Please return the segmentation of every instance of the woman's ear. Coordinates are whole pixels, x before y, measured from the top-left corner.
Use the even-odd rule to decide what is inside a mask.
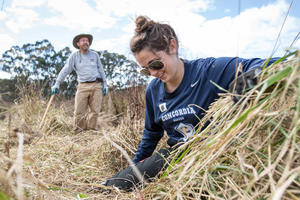
[[[177,43],[175,39],[171,39],[170,41],[169,48],[169,53],[172,54],[177,54]]]

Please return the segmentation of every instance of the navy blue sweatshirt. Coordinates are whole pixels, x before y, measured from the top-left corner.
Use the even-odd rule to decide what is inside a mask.
[[[165,130],[170,138],[174,141],[187,141],[188,137],[193,134],[198,127],[199,121],[204,115],[209,106],[213,102],[219,97],[217,94],[223,92],[210,82],[212,81],[224,89],[228,89],[229,84],[233,81],[235,74],[236,67],[240,62],[243,67],[243,71],[247,71],[252,68],[261,66],[265,60],[257,58],[251,59],[234,58],[226,57],[222,57],[220,58],[211,58],[192,60],[193,61],[184,60],[184,76],[179,86],[174,92],[170,93],[165,91],[164,84],[161,80],[156,78],[151,81],[146,90],[145,129],[144,127],[143,136],[133,160],[133,163],[136,163],[152,155],[152,154],[163,135]],[[273,63],[276,59],[272,58],[269,64]]]

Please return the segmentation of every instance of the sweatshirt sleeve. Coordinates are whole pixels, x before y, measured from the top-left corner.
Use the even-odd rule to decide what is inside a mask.
[[[264,66],[265,59],[256,58],[248,59],[239,58],[227,57],[220,57],[222,58],[217,58],[213,60],[211,60],[211,64],[207,65],[207,77],[209,81],[212,81],[223,88],[227,90],[232,80],[234,80],[235,74],[238,67],[240,63],[242,66],[242,72],[246,72],[253,68],[260,67]],[[271,65],[274,62],[279,58],[271,58],[267,66]],[[239,71],[238,75],[241,73]]]
[[[76,56],[72,56],[75,54],[72,54],[67,60],[66,64],[64,66],[58,75],[57,79],[56,80],[55,86],[59,87],[59,84],[60,86],[61,82],[63,82],[67,75],[68,75],[73,71],[75,63],[74,58]]]
[[[103,86],[107,87],[107,83],[106,78],[103,67],[102,63],[101,63],[99,55],[96,53],[97,59],[97,67],[101,77],[103,81]]]
[[[159,141],[163,136],[163,128],[154,122],[154,114],[153,103],[150,89],[148,86],[146,93],[146,100],[145,121],[145,126],[142,139],[138,147],[138,149],[133,159],[133,163],[136,163],[152,155]]]

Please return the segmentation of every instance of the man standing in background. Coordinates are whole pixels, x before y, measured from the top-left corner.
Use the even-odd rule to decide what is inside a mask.
[[[51,89],[51,94],[57,94],[59,90],[60,83],[64,81],[65,77],[69,74],[74,70],[76,71],[78,84],[75,99],[74,124],[75,124],[74,131],[76,134],[84,130],[92,129],[93,130],[97,130],[97,119],[101,108],[102,100],[103,95],[107,95],[107,84],[106,79],[102,65],[100,61],[99,55],[95,52],[89,49],[90,45],[91,45],[93,40],[93,36],[89,34],[80,34],[75,36],[73,40],[73,46],[80,50],[71,54],[62,70],[60,72],[57,78],[55,85]],[[88,113],[88,109],[90,109],[90,113]]]

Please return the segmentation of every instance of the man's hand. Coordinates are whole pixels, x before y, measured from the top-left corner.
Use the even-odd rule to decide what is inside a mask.
[[[256,67],[238,76],[237,79],[234,80],[230,83],[229,87],[229,91],[233,93],[233,101],[236,103],[240,100],[245,93],[254,87],[257,83],[260,72],[262,71],[260,67]]]
[[[107,94],[108,90],[107,86],[104,86],[103,84],[102,91],[104,96]]]
[[[51,95],[58,94],[59,90],[59,87],[55,85],[51,87]]]

